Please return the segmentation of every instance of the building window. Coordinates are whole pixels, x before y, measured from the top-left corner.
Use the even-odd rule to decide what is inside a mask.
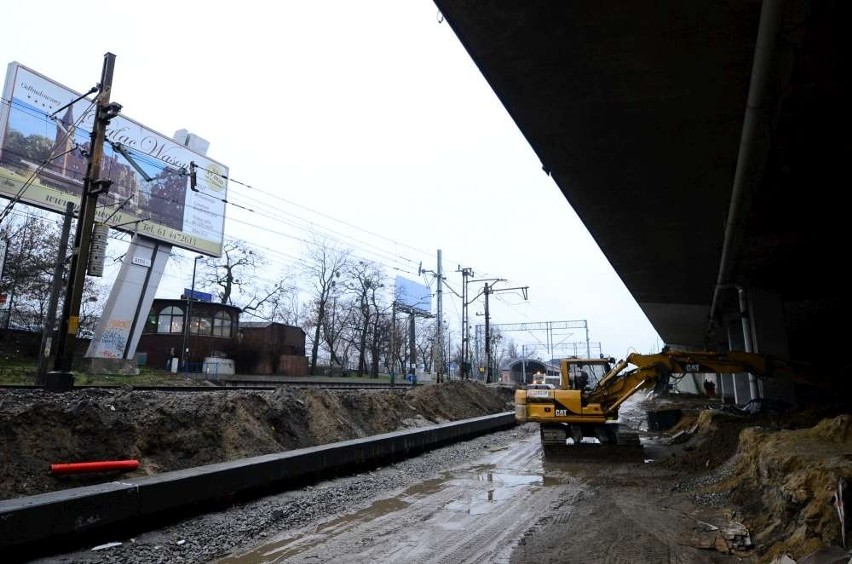
[[[157,319],[157,333],[182,333],[183,331],[184,311],[180,308],[175,306],[171,306],[161,310]]]
[[[229,313],[221,311],[217,312],[213,320],[213,336],[220,337],[226,337],[230,338],[232,335],[232,320]]]
[[[211,335],[211,319],[208,317],[197,316],[194,311],[193,314],[190,326],[190,333],[197,335],[207,336]]]

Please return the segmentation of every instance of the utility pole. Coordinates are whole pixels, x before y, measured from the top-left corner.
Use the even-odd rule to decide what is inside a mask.
[[[436,292],[437,300],[437,309],[435,335],[432,358],[434,368],[437,374],[436,381],[439,383],[443,382],[445,373],[443,340],[442,289],[443,281],[442,256],[442,252],[439,248],[437,251],[437,272],[419,268],[419,274],[430,273],[435,275],[437,279],[437,288]]]
[[[471,268],[463,268],[459,266],[457,271],[462,273],[463,280],[462,291],[462,301],[463,305],[462,312],[462,379],[468,379],[470,366],[469,358],[470,346],[469,342],[470,340],[468,316],[468,311],[467,307],[469,303],[467,298],[468,294],[468,278],[475,275]]]
[[[489,347],[490,343],[488,328],[488,301],[489,287],[487,283],[485,283],[484,292],[486,297],[485,312],[486,321],[485,330],[485,335],[486,361],[488,364],[486,372],[486,382],[489,382],[490,370],[490,359],[491,359]],[[486,279],[467,280],[467,282],[493,282],[505,281],[505,279],[493,278]],[[479,349],[479,334],[477,329],[477,356]],[[470,300],[471,304],[479,295]],[[493,287],[489,290],[493,293]]]
[[[484,287],[485,301],[485,339],[486,361],[486,383],[492,383],[492,360],[493,354],[491,348],[489,304],[489,295],[493,293],[517,290],[521,290],[525,301],[527,298],[527,292],[528,286],[520,287],[495,289],[486,282]],[[505,279],[495,279],[498,281],[505,281]]]
[[[65,265],[67,248],[73,217],[74,205],[71,201],[67,204],[53,276],[53,280],[43,332],[37,367],[36,384],[43,387],[46,383],[45,374],[52,347],[53,333],[56,322],[56,313],[63,272]]]
[[[193,269],[190,293],[186,297],[185,318],[184,320],[183,335],[180,360],[182,372],[189,374],[188,365],[190,358],[189,352],[187,344],[189,337],[192,318],[192,303],[196,300],[195,289],[197,263],[199,259],[203,259],[205,255],[197,255],[194,259]]]
[[[447,381],[452,380],[452,373],[451,369],[452,363],[451,337],[449,329],[447,332],[447,355],[445,359],[448,369],[447,374]]]
[[[445,356],[443,352],[444,348],[443,318],[442,311],[442,290],[443,280],[442,257],[441,249],[437,249],[437,297],[436,340],[435,344],[437,365],[435,369],[437,373],[437,381],[440,383],[444,381],[444,375],[446,371],[444,360]]]
[[[82,294],[88,263],[91,239],[98,197],[100,194],[108,191],[111,181],[99,178],[107,125],[121,111],[121,105],[110,102],[115,56],[111,53],[106,53],[100,82],[96,99],[97,105],[91,138],[91,144],[81,199],[68,280],[57,347],[54,370],[46,375],[45,386],[50,391],[68,391],[73,387],[74,377],[71,371],[78,327]]]
[[[485,305],[484,314],[485,312],[485,338],[486,360],[486,383],[492,383],[492,358],[491,343],[489,325],[489,285],[486,281],[484,285]]]

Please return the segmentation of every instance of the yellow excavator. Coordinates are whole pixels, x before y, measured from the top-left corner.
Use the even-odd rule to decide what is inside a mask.
[[[656,354],[629,354],[625,360],[569,358],[561,360],[561,385],[554,389],[517,389],[514,398],[515,414],[517,423],[539,422],[541,439],[546,453],[581,444],[584,438],[596,439],[589,442],[622,447],[641,447],[639,432],[619,423],[619,407],[638,391],[656,386],[659,391],[667,390],[671,374],[706,373],[726,374],[746,372],[756,376],[793,377],[789,364],[757,354],[739,351],[721,353],[703,352],[663,352]],[[595,383],[590,380],[595,367],[602,367],[604,374]]]

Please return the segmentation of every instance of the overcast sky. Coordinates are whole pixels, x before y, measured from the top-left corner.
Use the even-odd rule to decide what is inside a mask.
[[[387,266],[387,272],[434,286],[434,280],[418,275],[418,265],[435,272],[438,248],[442,251],[446,285],[444,315],[457,341],[462,308],[452,291],[462,292],[459,267],[474,269],[475,279],[500,278],[495,288],[529,287],[526,301],[519,291],[496,292],[490,299],[491,324],[586,321],[589,341],[601,344],[604,354],[623,358],[629,351],[658,352],[662,342],[513,122],[431,0],[273,2],[73,2],[49,0],[36,3],[15,2],[4,5],[0,63],[16,61],[76,91],[85,92],[99,81],[106,52],[116,55],[111,101],[121,103],[123,115],[169,137],[184,128],[210,142],[207,156],[229,167],[229,200],[243,207],[228,206],[224,237],[242,239],[264,253],[270,262],[262,277],[272,280],[285,269],[293,270],[311,233],[338,238],[358,256]],[[190,283],[193,252],[176,250],[187,259],[170,266],[156,296],[177,298]],[[544,333],[511,332],[505,335],[544,356]],[[586,333],[579,329],[552,336],[555,342],[584,342]],[[469,307],[471,325],[484,324],[482,298]],[[482,289],[484,281],[469,284],[471,295]]]

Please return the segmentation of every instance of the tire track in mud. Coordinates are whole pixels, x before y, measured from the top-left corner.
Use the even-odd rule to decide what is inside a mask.
[[[566,489],[579,487],[562,480],[545,479],[537,435],[490,453],[477,461],[442,473],[439,477],[413,486],[398,494],[375,502],[369,507],[307,529],[289,532],[256,549],[242,558],[245,562],[310,562],[343,561],[354,564],[362,563],[412,561],[425,564],[466,564],[508,562],[513,549],[524,534],[539,518],[553,509],[566,494]]]

